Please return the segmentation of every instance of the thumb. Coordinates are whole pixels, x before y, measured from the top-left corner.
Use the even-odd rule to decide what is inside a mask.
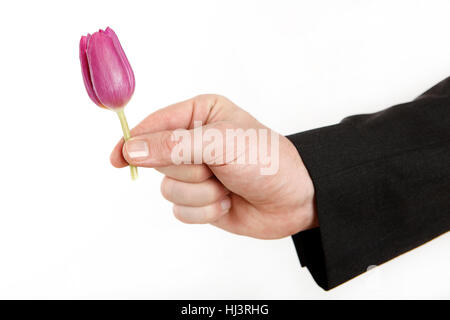
[[[152,168],[183,164],[195,164],[222,165],[226,159],[231,158],[224,156],[226,146],[225,135],[226,128],[232,125],[223,122],[199,126],[191,130],[179,129],[172,131],[162,131],[133,137],[124,144],[122,152],[125,159],[130,165]]]
[[[158,167],[171,165],[172,163],[170,155],[173,148],[176,142],[171,139],[172,135],[172,131],[161,131],[159,132],[151,133],[134,137],[124,143],[122,151],[124,159],[131,165],[145,167]]]

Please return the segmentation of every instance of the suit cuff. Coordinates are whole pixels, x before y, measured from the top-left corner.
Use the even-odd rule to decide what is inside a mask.
[[[350,123],[343,122],[335,125],[287,136],[297,149],[312,179],[315,190],[316,205],[320,227],[301,232],[292,236],[302,266],[307,267],[317,284],[324,289],[328,290],[366,271],[369,266],[380,262],[379,256],[366,259],[354,259],[361,255],[362,247],[358,247],[357,241],[361,233],[371,227],[357,216],[362,207],[354,203],[365,201],[371,196],[363,192],[355,193],[355,189],[364,190],[370,190],[370,179],[365,180],[365,168],[359,164],[368,162],[374,156],[367,146],[367,142]]]

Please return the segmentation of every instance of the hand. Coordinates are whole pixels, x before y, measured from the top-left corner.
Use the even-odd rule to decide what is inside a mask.
[[[296,149],[288,139],[272,131],[260,123],[249,114],[224,97],[215,95],[200,95],[192,99],[169,106],[150,115],[131,131],[132,138],[125,145],[122,139],[116,146],[111,155],[111,163],[116,167],[124,167],[130,164],[135,166],[155,168],[165,175],[161,187],[161,192],[165,198],[174,204],[173,210],[176,217],[184,223],[208,223],[233,233],[264,239],[273,239],[285,237],[318,225],[315,211],[313,183]],[[245,132],[250,129],[257,133],[259,129],[267,130],[267,155],[278,148],[277,156],[279,161],[275,174],[262,174],[262,168],[275,164],[273,157],[268,165],[259,154],[254,162],[248,160],[260,145],[247,139],[242,150],[237,147],[228,148],[231,140],[226,136],[229,129],[242,129],[237,135],[245,140]],[[194,138],[173,139],[173,130],[182,128],[192,137],[202,129],[203,134],[209,130],[225,137],[222,141],[215,140],[200,142],[200,146],[195,147]],[[174,165],[173,158],[181,147],[191,149],[191,157],[199,163]],[[203,126],[194,128],[195,121],[201,121]],[[278,145],[270,139],[272,133],[278,141]],[[206,152],[215,148],[214,152]]]

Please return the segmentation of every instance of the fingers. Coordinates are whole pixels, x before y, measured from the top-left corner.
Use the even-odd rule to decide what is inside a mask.
[[[165,177],[161,185],[161,191],[164,197],[169,201],[177,205],[180,205],[192,207],[199,207],[208,205],[213,203],[224,197],[224,196],[230,192],[215,178],[211,178],[199,183],[189,183],[180,181]]]
[[[179,129],[191,129],[195,121],[199,121],[206,123],[219,119],[224,118],[227,113],[234,105],[223,97],[216,95],[201,95],[191,99],[175,104],[159,110],[151,114],[134,128],[130,131],[132,137],[155,132]],[[120,168],[129,165],[122,155],[123,144],[124,142],[122,138],[117,144],[111,154],[110,159],[113,166]]]
[[[174,204],[173,212],[176,218],[185,223],[196,223],[200,224],[213,222],[219,219],[228,212],[231,206],[231,201],[228,196],[229,192],[217,179],[211,178],[199,183],[189,183],[172,179],[173,178],[165,177],[161,185],[161,192],[166,199]]]
[[[194,224],[198,224],[211,223],[219,219],[228,213],[231,207],[231,199],[227,196],[220,200],[208,205],[200,207],[193,207],[178,205],[174,205],[173,210],[175,217],[181,221],[185,223]]]
[[[197,164],[190,165],[186,165],[182,164],[180,165],[175,165],[163,167],[156,168],[158,171],[169,177],[173,179],[190,183],[196,183],[204,181],[212,176],[211,170],[205,165],[195,165]]]

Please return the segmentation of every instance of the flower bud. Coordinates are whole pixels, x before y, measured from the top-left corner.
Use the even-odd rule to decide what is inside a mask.
[[[117,36],[112,29],[108,27],[105,31],[101,30],[91,35],[82,36],[80,42],[80,60],[83,78],[86,89],[89,96],[93,102],[102,107],[106,107],[112,109],[119,109],[125,106],[131,98],[135,88],[135,81],[134,74]]]

